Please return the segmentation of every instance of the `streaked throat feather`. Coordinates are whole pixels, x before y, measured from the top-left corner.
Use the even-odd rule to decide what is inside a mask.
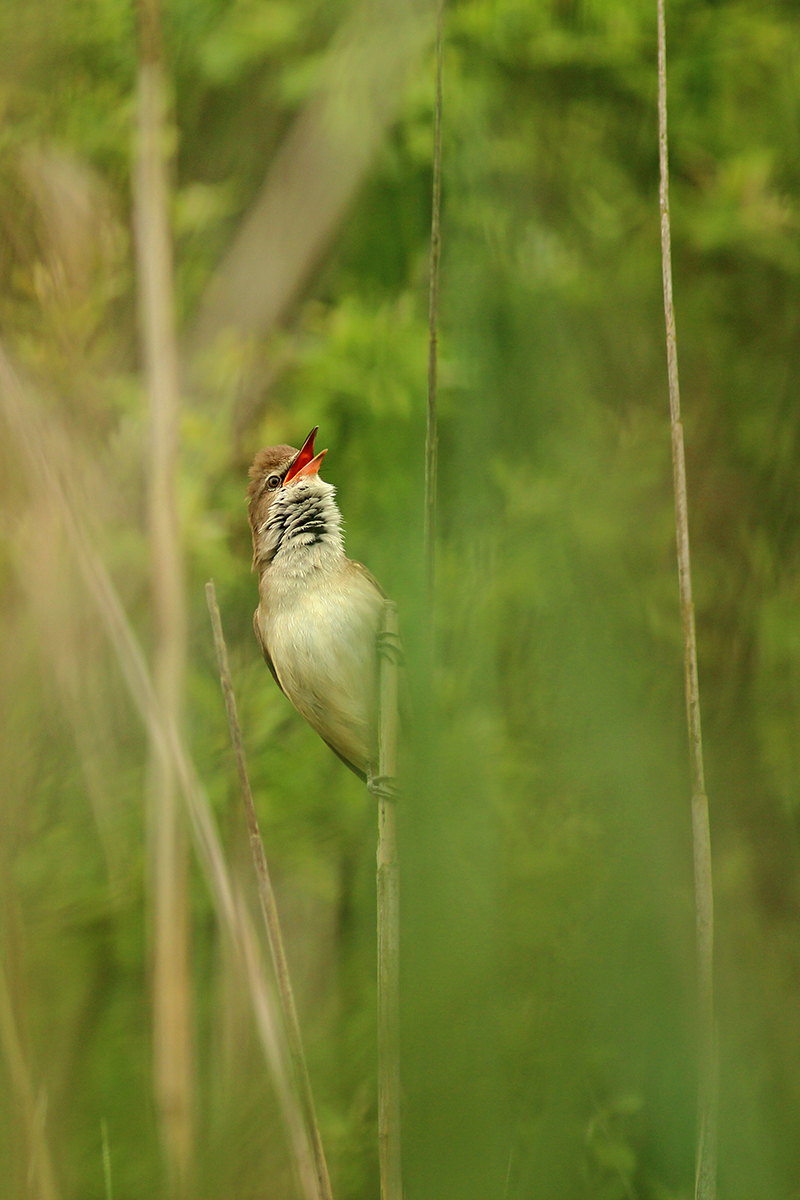
[[[264,565],[276,563],[278,559],[284,571],[291,574],[304,574],[327,563],[332,566],[345,555],[341,530],[341,515],[336,504],[334,487],[316,477],[292,484],[275,497],[257,531],[257,560]],[[319,550],[315,555],[309,557],[308,550]]]

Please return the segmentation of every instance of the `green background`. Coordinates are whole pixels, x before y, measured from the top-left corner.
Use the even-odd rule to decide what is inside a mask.
[[[365,562],[400,605],[411,695],[401,826],[405,1185],[408,1200],[676,1200],[693,1195],[696,1072],[692,858],[659,243],[655,6],[632,0],[456,0],[446,9],[441,295],[439,568],[435,663],[425,655],[422,535],[433,82],[433,21],[399,87],[395,113],[324,247],[269,335],[252,344],[231,331],[207,346],[185,388],[178,483],[190,620],[186,733],[235,872],[249,880],[243,825],[203,593],[206,578],[216,579],[262,827],[283,917],[336,1200],[377,1196],[374,803],[274,688],[251,633],[256,594],[244,500],[248,464],[260,445],[300,441],[315,423],[344,517],[349,554]],[[800,1196],[800,900],[797,837],[800,801],[800,404],[800,27],[795,3],[678,1],[667,9],[674,277],[716,909],[716,991],[721,1067],[719,1195],[726,1200],[788,1200]],[[1,961],[61,1196],[104,1198],[103,1129],[116,1200],[158,1196],[165,1188],[152,1081],[144,734],[62,536],[41,526],[46,478],[29,469],[6,429],[0,438]],[[137,53],[135,11],[122,0],[4,0],[0,10],[0,329],[5,350],[102,491],[79,494],[92,534],[145,648],[154,643],[145,498],[149,429],[137,329],[130,184]],[[164,0],[165,57],[174,95],[174,242],[180,330],[189,332],[213,271],[247,215],[291,125],[312,102],[339,29],[353,18],[344,0]],[[232,1199],[294,1195],[277,1104],[200,870],[191,879],[196,1141],[193,1196]],[[31,1196],[25,1134],[6,1049],[0,1060],[0,1196]]]

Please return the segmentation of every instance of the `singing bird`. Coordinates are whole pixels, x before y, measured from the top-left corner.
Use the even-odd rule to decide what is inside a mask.
[[[340,513],[335,500],[335,488],[320,478],[319,470],[327,450],[314,455],[315,426],[299,451],[285,444],[259,450],[249,471],[248,507],[253,543],[253,570],[259,574],[259,603],[254,615],[255,634],[274,679],[298,711],[344,763],[369,784],[377,775],[377,665],[376,644],[385,593],[369,571],[361,564],[345,557]]]

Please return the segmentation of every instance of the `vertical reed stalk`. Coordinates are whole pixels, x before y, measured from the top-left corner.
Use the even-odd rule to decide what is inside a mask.
[[[298,1092],[314,1157],[320,1200],[332,1200],[330,1181],[311,1088],[279,917],[249,780],[225,640],[213,580],[206,583],[206,596],[212,627],[216,654],[232,744],[236,761],[259,897],[280,997],[287,1042]]]
[[[24,1126],[28,1159],[28,1193],[40,1200],[60,1200],[44,1125],[44,1105],[41,1097],[37,1097],[24,1052],[15,1017],[14,1008],[3,965],[0,958],[0,1045],[7,1065],[9,1081],[19,1115]]]
[[[399,878],[396,841],[396,805],[390,793],[380,798],[378,860],[379,1029],[379,1128],[383,1200],[394,1200],[402,1195],[399,1124],[400,1112],[399,1020]],[[424,644],[429,684],[428,704],[434,703],[436,555],[438,471],[438,327],[440,248],[442,91],[444,0],[438,0],[436,22],[434,119],[433,136],[431,231],[429,270],[429,352],[428,356],[423,547],[425,590]],[[386,601],[380,647],[380,710],[379,775],[395,778],[398,707],[398,627],[396,606]],[[391,1134],[395,1113],[398,1126],[396,1147]]]
[[[175,484],[178,463],[179,381],[175,330],[172,250],[169,220],[167,93],[161,46],[159,0],[140,0],[140,59],[138,81],[138,140],[133,187],[133,201],[141,338],[150,411],[150,465],[148,501],[155,638],[154,681],[158,706],[165,717],[179,728],[182,717],[186,651],[186,622],[182,559]],[[193,1084],[188,885],[188,838],[178,803],[178,792],[172,759],[157,753],[151,743],[149,778],[149,830],[152,907],[153,1054],[156,1098],[171,1191],[179,1197],[187,1193],[193,1145]]]
[[[425,473],[424,550],[426,566],[429,618],[432,629],[435,579],[435,551],[438,460],[437,396],[438,384],[438,311],[440,243],[441,158],[442,71],[443,19],[444,0],[440,0],[437,13],[436,56],[436,84],[434,112],[433,178],[430,258],[429,275],[429,339]]]
[[[679,587],[684,649],[684,668],[692,796],[692,816],[699,1009],[699,1073],[695,1200],[715,1200],[716,1186],[718,1071],[713,1001],[713,895],[708,803],[705,791],[694,612],[692,596],[685,459],[680,407],[675,319],[673,305],[668,180],[666,66],[664,0],[658,0],[658,87],[661,243],[668,368]]]
[[[378,641],[379,655],[379,739],[378,772],[383,785],[377,791],[379,806],[379,827],[377,864],[378,962],[379,1146],[382,1200],[402,1200],[401,1147],[401,1098],[399,1008],[399,875],[397,847],[397,793],[395,782],[397,775],[399,632],[397,605],[387,599],[384,603],[382,626]]]
[[[104,1118],[101,1122],[101,1142],[105,1200],[113,1200],[112,1176],[110,1148],[108,1134],[107,1122]]]

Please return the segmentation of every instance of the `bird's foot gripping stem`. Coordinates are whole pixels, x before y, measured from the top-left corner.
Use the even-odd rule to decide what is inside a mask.
[[[377,635],[377,649],[379,656],[385,657],[399,667],[403,667],[405,663],[401,640],[398,634],[383,628]]]
[[[376,800],[395,803],[399,800],[400,792],[397,780],[388,776],[375,774],[368,768],[366,788]]]

